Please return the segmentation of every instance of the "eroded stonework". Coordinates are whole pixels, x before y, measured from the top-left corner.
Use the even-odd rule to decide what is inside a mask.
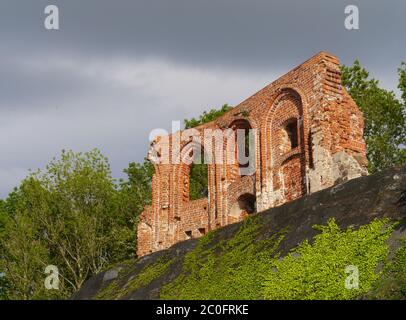
[[[252,212],[264,210],[366,174],[366,153],[363,131],[364,124],[362,113],[341,84],[341,76],[338,59],[331,54],[322,51],[250,97],[216,120],[195,128],[199,132],[208,129],[230,132],[240,129],[253,129],[254,152],[250,153],[250,173],[246,173],[247,166],[225,161],[213,161],[208,164],[208,194],[206,198],[190,201],[189,196],[189,177],[191,165],[182,161],[189,156],[195,145],[195,141],[181,141],[177,148],[178,134],[173,134],[164,138],[170,158],[180,158],[180,162],[164,163],[159,161],[162,156],[162,137],[153,142],[148,157],[155,167],[152,185],[152,204],[146,207],[140,218],[138,229],[138,255],[142,256],[155,251],[165,249],[178,242],[203,235],[209,231],[241,220]],[[230,148],[237,148],[225,137],[220,148],[208,148],[214,143],[215,137],[209,140],[202,139],[200,145],[210,160],[228,160]]]

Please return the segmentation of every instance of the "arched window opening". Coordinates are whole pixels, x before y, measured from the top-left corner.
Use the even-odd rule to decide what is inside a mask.
[[[253,159],[251,154],[250,156],[250,143],[254,143],[251,140],[250,130],[252,129],[250,123],[246,120],[238,120],[232,123],[231,128],[235,131],[236,153],[236,161],[240,169],[247,168],[253,165],[252,163]],[[252,145],[251,150],[253,150]],[[241,169],[239,174],[241,174]]]
[[[200,148],[200,150],[194,149],[194,160],[190,166],[189,177],[189,200],[195,200],[208,197],[208,165],[205,161],[205,154],[203,148]]]

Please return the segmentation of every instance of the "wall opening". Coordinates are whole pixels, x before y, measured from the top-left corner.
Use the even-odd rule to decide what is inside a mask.
[[[242,169],[247,168],[252,165],[251,161],[254,161],[252,155],[250,158],[250,131],[252,128],[250,124],[247,120],[240,119],[233,122],[230,127],[235,131],[236,135],[235,134],[236,148],[236,161],[240,170],[240,175],[244,175]],[[242,139],[238,139],[238,134],[241,135],[241,131],[243,134],[243,142]],[[251,149],[254,150],[254,149],[251,145]]]
[[[244,217],[251,214],[256,212],[256,198],[253,194],[247,193],[238,197],[237,201],[232,206],[229,214],[234,217],[239,218]]]
[[[297,119],[294,118],[287,121],[284,126],[284,129],[286,133],[288,139],[287,143],[290,150],[294,149],[294,148],[298,147],[298,123]]]
[[[193,162],[190,166],[189,177],[189,200],[195,200],[208,197],[208,164],[204,163],[205,156],[203,148],[199,148],[202,150],[196,150]]]
[[[288,123],[287,122],[286,128],[290,141],[291,147],[292,149],[297,147],[298,145],[298,124],[296,119],[294,119],[294,120]]]
[[[237,201],[240,208],[248,214],[252,214],[252,213],[256,212],[256,198],[254,195],[250,194],[244,194],[240,196]]]
[[[298,147],[299,143],[298,130],[298,122],[296,118],[292,118],[284,122],[279,128],[277,132],[277,147],[279,150],[279,155],[281,156],[285,154],[293,149]]]

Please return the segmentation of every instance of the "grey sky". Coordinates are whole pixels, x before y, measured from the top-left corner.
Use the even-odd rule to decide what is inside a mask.
[[[351,64],[357,57],[385,87],[395,91],[397,83],[396,69],[406,58],[405,26],[406,2],[402,0],[327,1],[323,0],[215,0],[63,0],[1,0],[0,8],[0,197],[4,197],[27,173],[28,169],[42,167],[63,148],[85,151],[97,147],[110,159],[114,175],[118,177],[130,161],[141,161],[146,153],[149,132],[157,127],[169,128],[171,120],[179,120],[200,114],[203,110],[226,103],[236,104],[320,50],[325,50],[339,56],[343,64]],[[60,11],[60,31],[47,31],[43,26],[45,5],[57,4]],[[344,7],[349,4],[358,5],[360,12],[360,30],[350,32],[344,28]]]

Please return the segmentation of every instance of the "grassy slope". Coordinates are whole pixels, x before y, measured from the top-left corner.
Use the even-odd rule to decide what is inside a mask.
[[[386,219],[376,220],[357,229],[341,230],[332,219],[327,225],[316,227],[321,232],[315,236],[311,244],[305,241],[295,248],[286,256],[281,258],[278,253],[278,247],[288,229],[281,231],[268,238],[260,237],[263,233],[260,214],[246,220],[231,238],[218,240],[216,232],[210,233],[199,240],[197,246],[178,261],[176,268],[181,268],[178,275],[163,285],[159,293],[160,299],[354,299],[358,298],[405,299],[406,249],[404,243],[391,261],[388,260],[389,252],[388,240],[395,226]],[[176,258],[163,255],[160,259],[149,264],[132,276],[128,275],[129,270],[123,269],[120,276],[99,292],[96,298],[103,299],[117,299],[130,297],[131,293],[164,276],[175,262]],[[346,265],[357,265],[359,273],[359,288],[349,290],[344,287],[346,276],[345,269]]]
[[[278,207],[272,208],[241,222],[221,228],[199,239],[193,239],[179,243],[166,250],[156,252],[125,264],[112,266],[110,271],[119,271],[119,276],[112,280],[103,272],[89,279],[72,299],[156,299],[160,298],[189,299],[264,299],[358,299],[405,299],[406,255],[405,243],[406,235],[406,167],[395,167],[379,173],[357,179],[320,191]],[[344,268],[349,265],[357,266],[359,273],[359,289],[347,290],[343,285],[347,276]],[[392,230],[397,221],[396,229]]]

